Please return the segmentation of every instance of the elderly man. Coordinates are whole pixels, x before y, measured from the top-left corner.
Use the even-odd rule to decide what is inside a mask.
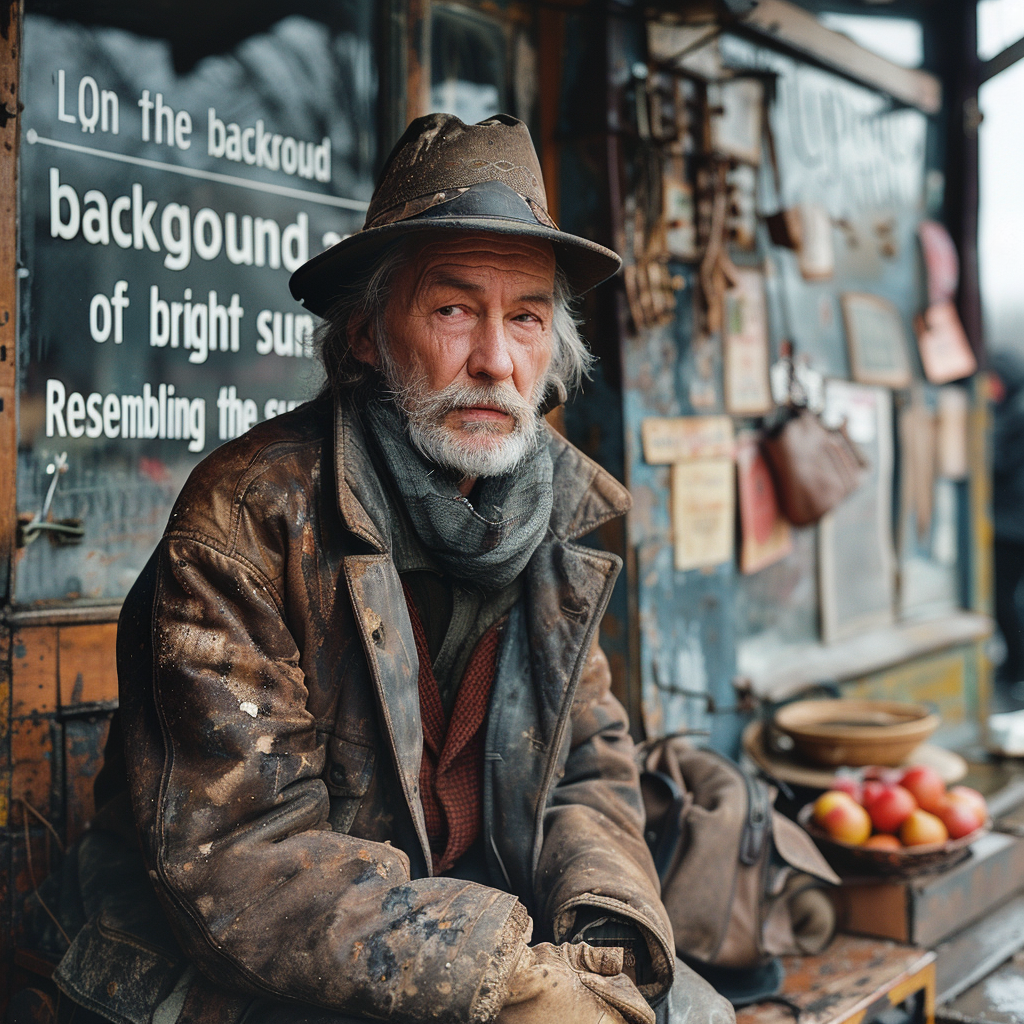
[[[558,230],[548,216],[539,165],[524,124],[502,115],[470,127],[450,115],[432,115],[413,122],[386,163],[363,229],[298,270],[292,292],[325,318],[320,340],[328,380],[321,398],[220,448],[193,472],[173,511],[163,541],[126,602],[118,637],[125,772],[150,890],[119,846],[116,750],[101,791],[110,796],[76,865],[96,893],[55,976],[66,995],[117,1022],[493,1021],[503,1024],[653,1024],[655,1018],[693,1024],[732,1019],[725,1001],[678,961],[644,836],[637,776],[624,711],[610,693],[608,663],[594,639],[620,562],[576,541],[630,506],[624,488],[548,428],[538,412],[548,396],[563,396],[589,365],[567,301],[618,269],[613,252]]]

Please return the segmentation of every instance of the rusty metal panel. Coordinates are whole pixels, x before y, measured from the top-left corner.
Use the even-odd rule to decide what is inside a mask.
[[[110,725],[110,714],[98,714],[66,721],[63,728],[65,778],[66,776],[64,834],[65,842],[69,845],[78,839],[95,811],[93,788],[96,777],[104,763],[104,750]]]
[[[8,874],[10,918],[6,935],[12,950],[27,945],[26,912],[26,900],[33,898],[37,888],[57,865],[59,853],[53,838],[47,830],[37,827],[29,829],[27,839],[23,829],[13,830],[6,844],[9,854],[10,870]]]
[[[60,705],[63,710],[83,705],[114,705],[118,696],[115,647],[117,626],[115,622],[87,625],[62,627],[59,634],[60,652]]]
[[[19,0],[0,0],[0,110],[3,114],[0,118],[0,600],[8,598],[16,525],[16,498],[15,487],[17,459],[16,385],[17,320],[17,178],[20,117],[19,71],[21,17]]]
[[[57,682],[58,678],[58,633],[56,627],[40,627],[15,631],[12,638],[11,657],[12,716],[17,718],[35,714],[45,714],[55,712],[58,706]]]
[[[26,801],[41,815],[52,820],[54,808],[53,790],[55,781],[54,764],[53,722],[46,718],[22,718],[13,721],[11,731],[11,794],[10,823],[16,827],[22,824],[24,812],[21,806],[22,801]]]

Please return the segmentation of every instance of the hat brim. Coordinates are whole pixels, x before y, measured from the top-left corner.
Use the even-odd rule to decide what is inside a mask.
[[[347,278],[355,272],[363,270],[387,246],[405,236],[419,232],[471,231],[523,236],[550,242],[554,248],[557,265],[563,270],[574,294],[581,295],[612,276],[620,269],[622,260],[613,251],[590,240],[539,224],[535,225],[501,217],[471,216],[439,219],[408,219],[360,231],[337,243],[299,267],[290,278],[289,285],[292,295],[312,313],[323,317],[344,290]]]

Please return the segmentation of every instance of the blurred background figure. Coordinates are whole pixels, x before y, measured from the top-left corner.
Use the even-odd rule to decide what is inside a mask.
[[[997,379],[994,412],[993,516],[994,520],[995,615],[1005,643],[1006,655],[996,677],[1004,698],[1008,696],[1018,703],[1024,703],[1024,636],[1019,599],[1020,584],[1024,571],[1024,358],[1014,352],[1002,351],[992,355],[990,366]]]

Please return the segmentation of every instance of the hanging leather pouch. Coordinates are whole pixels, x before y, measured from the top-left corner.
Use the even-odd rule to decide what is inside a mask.
[[[858,448],[849,438],[844,427],[828,428],[816,414],[805,407],[788,409],[782,423],[766,433],[762,441],[762,448],[772,473],[781,510],[792,525],[803,526],[813,524],[847,497],[859,485],[866,463]]]

